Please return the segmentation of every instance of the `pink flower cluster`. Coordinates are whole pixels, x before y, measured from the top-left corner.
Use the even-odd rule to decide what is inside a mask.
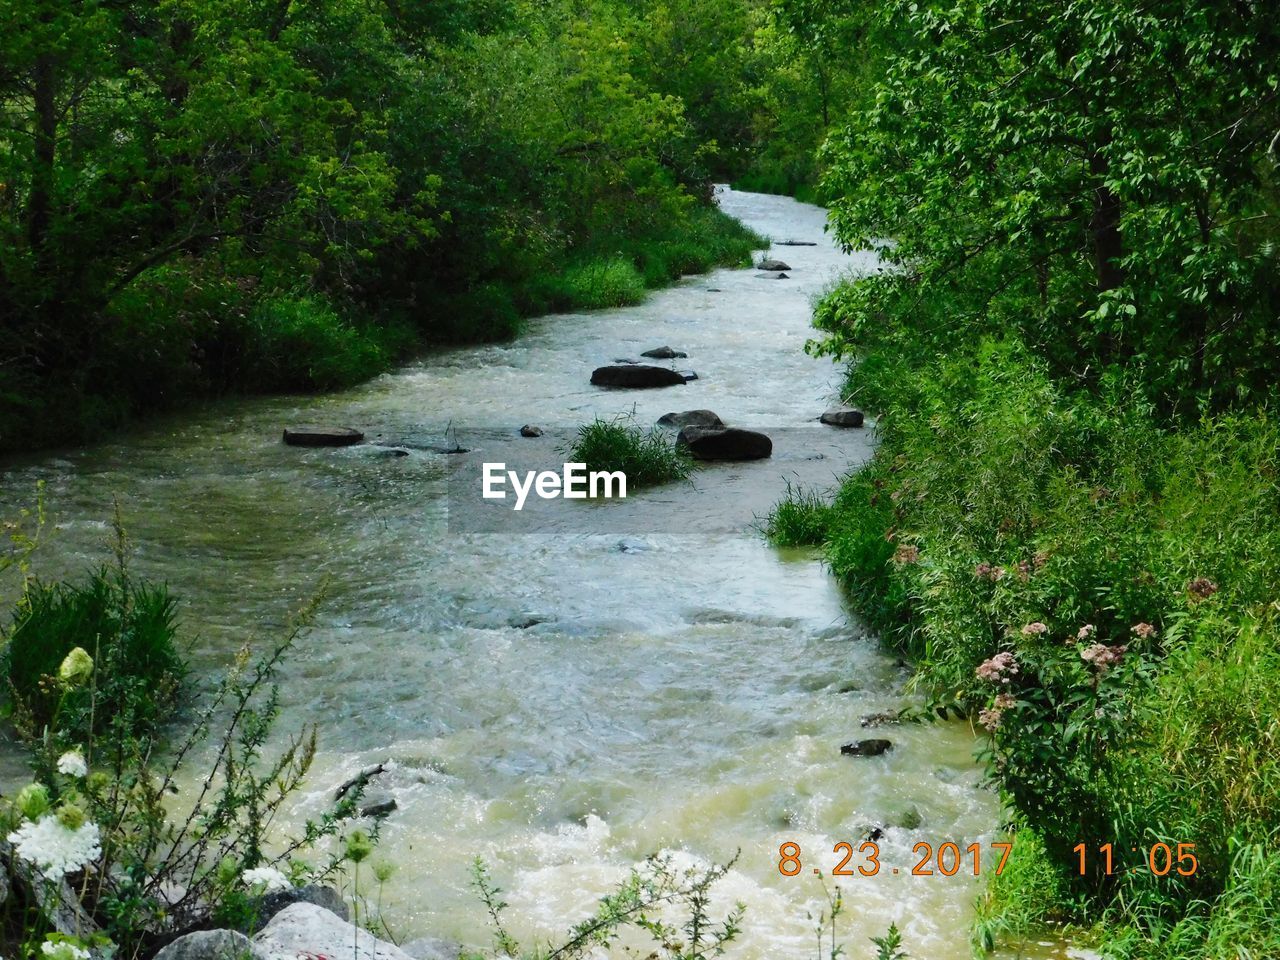
[[[1080,652],[1081,659],[1101,673],[1122,661],[1127,649],[1126,645],[1110,646],[1100,643],[1095,643]]]
[[[1003,693],[996,696],[991,707],[982,710],[979,714],[979,723],[989,731],[993,732],[1001,726],[1004,713],[1016,705],[1016,700],[1011,694]]]
[[[993,566],[985,561],[976,565],[974,572],[976,578],[994,581],[1000,581],[1005,575],[1005,568],[998,566]]]
[[[1131,631],[1138,637],[1144,639],[1148,639],[1154,636],[1157,632],[1156,628],[1152,625],[1143,621],[1132,626]]]
[[[1047,625],[1041,622],[1037,621],[1024,625],[1021,629],[1022,635],[1027,637],[1043,635],[1048,631]]]
[[[1187,591],[1195,601],[1201,601],[1207,599],[1219,590],[1218,585],[1208,578],[1204,577],[1197,577],[1187,584]]]
[[[1008,684],[1013,676],[1019,674],[1019,669],[1013,654],[1007,651],[998,653],[978,666],[975,672],[978,678],[989,682]]]

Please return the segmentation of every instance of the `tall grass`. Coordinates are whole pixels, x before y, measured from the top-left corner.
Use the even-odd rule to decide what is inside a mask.
[[[567,454],[570,461],[584,463],[589,471],[622,471],[627,477],[628,489],[665,483],[688,478],[693,468],[692,458],[667,435],[656,429],[646,430],[634,424],[623,421],[607,421],[598,419],[581,427]]]

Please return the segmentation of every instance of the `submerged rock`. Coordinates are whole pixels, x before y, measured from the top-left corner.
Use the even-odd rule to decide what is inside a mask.
[[[776,280],[789,279],[789,275],[784,272],[762,272],[755,275],[758,278]]]
[[[819,419],[822,423],[839,427],[861,427],[864,423],[864,415],[862,411],[851,408],[834,408],[823,413]]]
[[[663,387],[685,383],[685,378],[680,372],[663,367],[637,364],[605,366],[595,369],[591,376],[591,383],[598,386],[639,389]]]
[[[790,270],[792,267],[781,260],[773,259],[764,259],[758,265],[758,270],[769,272],[777,272]]]
[[[298,426],[296,427],[286,427],[283,432],[283,442],[288,445],[310,447],[332,447],[347,446],[360,443],[364,440],[364,434],[352,428],[339,427]]]
[[[723,427],[724,423],[719,416],[709,409],[698,409],[686,411],[666,413],[656,421],[659,426],[680,428],[688,426],[710,427],[714,428]]]
[[[678,445],[685,447],[696,460],[750,460],[768,458],[772,453],[772,441],[766,434],[738,428],[687,426],[680,430],[677,440]]]
[[[871,757],[879,756],[892,749],[892,742],[886,739],[872,738],[849,743],[841,746],[840,751],[842,755],[850,756]]]
[[[398,808],[398,804],[394,797],[387,793],[378,793],[370,796],[363,797],[359,811],[359,816],[371,818],[378,818],[387,816]]]
[[[542,428],[529,424],[521,426],[519,432],[522,437],[531,438],[541,437],[544,432]]]
[[[687,353],[675,350],[669,346],[664,345],[644,352],[640,355],[647,358],[662,359],[666,359],[687,358]]]
[[[901,722],[900,714],[896,712],[887,711],[869,714],[864,716],[860,719],[860,725],[864,728],[893,724],[897,724]]]
[[[783,240],[779,241],[775,241],[774,245],[782,246],[801,247],[813,247],[818,246],[818,243],[813,241],[789,240]]]

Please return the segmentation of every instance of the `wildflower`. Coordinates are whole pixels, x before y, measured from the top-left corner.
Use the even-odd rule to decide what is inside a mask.
[[[989,731],[994,732],[1001,726],[1002,722],[1003,712],[993,708],[987,708],[980,711],[979,716],[979,723]]]
[[[79,686],[87,682],[92,675],[94,667],[93,658],[82,647],[75,647],[66,655],[59,668],[59,680],[67,686]]]
[[[1218,584],[1205,577],[1197,577],[1188,583],[1186,590],[1191,596],[1193,600],[1200,601],[1207,599],[1219,590]]]
[[[990,579],[993,569],[990,563],[982,562],[975,566],[974,573],[975,577],[979,579]]]
[[[1033,567],[1038,570],[1045,566],[1049,560],[1050,554],[1047,550],[1042,550],[1035,553],[1032,560]]]
[[[6,837],[20,857],[34,863],[46,878],[56,880],[85,866],[101,854],[99,830],[96,824],[82,821],[76,829],[69,829],[58,816],[46,814],[37,821],[25,823]]]
[[[1002,566],[996,566],[992,569],[990,578],[994,581],[998,581],[1004,578],[1006,571]]]
[[[345,856],[354,863],[359,863],[366,859],[373,851],[373,844],[367,833],[361,830],[356,830],[346,839]]]
[[[64,940],[56,942],[47,940],[41,946],[42,954],[52,960],[87,960],[90,956],[89,951],[71,942]]]
[[[1100,643],[1094,643],[1080,653],[1081,659],[1101,673],[1119,663],[1123,658],[1128,648],[1124,645],[1110,646]]]
[[[76,778],[82,778],[88,775],[88,768],[82,753],[78,749],[68,751],[61,756],[57,762],[57,770],[62,774]]]
[[[287,877],[278,869],[268,866],[246,869],[240,877],[246,887],[257,892],[270,892],[291,889],[293,885]]]
[[[996,696],[993,704],[997,709],[1006,710],[1010,709],[1016,705],[1016,700],[1013,695],[1006,692],[1002,692]]]
[[[39,783],[31,783],[22,789],[17,795],[15,803],[18,810],[25,819],[36,821],[50,809],[50,799],[47,787]]]
[[[893,562],[900,565],[913,564],[917,563],[920,558],[920,552],[918,547],[914,545],[899,545],[896,550],[893,557]]]
[[[1012,676],[1018,674],[1019,670],[1015,659],[1012,653],[1006,651],[997,654],[985,661],[975,669],[976,676],[980,679],[995,683],[1009,683]]]
[[[1036,621],[1024,625],[1021,629],[1022,635],[1029,637],[1042,635],[1048,631],[1048,627],[1042,622]]]
[[[1154,636],[1158,632],[1152,624],[1141,622],[1134,625],[1131,629],[1136,636],[1143,639],[1148,639]]]
[[[1025,581],[1029,580],[1031,572],[1031,564],[1026,561],[1020,561],[1017,566],[1019,579],[1025,582]]]
[[[1096,627],[1092,624],[1086,624],[1077,631],[1076,637],[1077,641],[1083,642],[1093,636],[1096,632]]]

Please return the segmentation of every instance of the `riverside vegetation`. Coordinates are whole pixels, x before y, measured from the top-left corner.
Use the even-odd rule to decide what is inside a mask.
[[[992,881],[980,905],[975,941],[981,949],[1064,922],[1110,957],[1176,959],[1280,956],[1280,574],[1280,432],[1274,418],[1280,357],[1277,156],[1280,34],[1265,5],[1195,2],[1164,10],[1119,3],[1058,4],[984,0],[966,5],[891,2],[868,14],[870,34],[885,38],[881,73],[824,148],[834,233],[847,247],[876,247],[889,268],[835,286],[816,308],[817,350],[851,359],[846,394],[878,413],[881,444],[873,461],[847,478],[832,501],[800,490],[774,511],[767,528],[778,543],[819,543],[857,610],[916,662],[918,684],[939,713],[965,715],[988,734],[987,770],[1010,810],[1011,870]],[[1197,867],[1146,857],[1155,843],[1194,845]],[[1100,845],[1113,844],[1116,870],[1104,871]],[[1082,875],[1077,844],[1089,855]]]

